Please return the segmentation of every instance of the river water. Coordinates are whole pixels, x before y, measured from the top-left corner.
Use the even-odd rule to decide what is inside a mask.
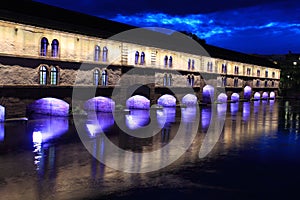
[[[290,198],[298,193],[298,186],[300,178],[300,148],[299,131],[300,101],[271,101],[242,102],[213,107],[200,107],[200,109],[180,108],[146,111],[133,110],[129,113],[121,112],[114,116],[107,113],[99,113],[95,116],[91,115],[78,117],[79,121],[69,118],[35,116],[27,121],[13,121],[0,124],[0,199],[114,199],[213,199],[217,198],[235,199]],[[106,139],[117,146],[132,154],[117,154],[109,148]],[[155,136],[144,138],[135,137],[147,133],[148,125],[152,124],[152,132],[156,132]],[[177,135],[181,131],[180,145],[175,148],[169,147],[173,140],[178,140]],[[146,154],[164,148],[168,149],[148,158]],[[166,163],[175,157],[174,162]],[[182,146],[188,146],[186,151]],[[105,162],[106,166],[97,160]]]

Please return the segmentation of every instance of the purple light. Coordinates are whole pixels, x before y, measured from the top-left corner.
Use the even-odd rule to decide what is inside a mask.
[[[158,105],[160,105],[166,107],[176,107],[176,98],[174,96],[167,94],[163,95],[158,99]]]
[[[250,113],[250,107],[251,109],[250,104],[250,102],[244,102],[243,105],[243,121],[247,121],[249,119]]]
[[[162,128],[166,126],[164,125],[175,122],[176,110],[176,108],[172,107],[166,107],[161,110],[157,110],[156,112],[157,116],[157,121],[160,126],[160,128]]]
[[[197,111],[196,107],[185,107],[187,108],[182,108],[181,110],[181,114],[182,116],[181,117],[183,122],[188,123],[194,122],[196,117]]]
[[[130,114],[129,115],[125,115],[126,123],[127,127],[132,130],[138,129],[143,127],[149,124],[150,120],[150,114],[149,110],[130,110]]]
[[[146,97],[139,95],[135,95],[131,97],[126,101],[126,107],[130,109],[143,109],[147,110],[150,109],[150,99],[149,101]]]
[[[94,113],[88,113],[86,124],[87,131],[88,131],[91,137],[93,137],[98,133],[102,133],[107,130],[114,125],[114,120],[113,115],[112,113],[98,112],[96,114]]]
[[[227,102],[227,98],[228,98],[226,94],[224,93],[220,93],[218,96],[217,101],[220,103],[226,103]]]
[[[95,97],[85,102],[84,109],[88,111],[105,112],[113,112],[115,108],[115,102],[111,99],[106,97],[98,96],[100,97]]]
[[[35,143],[43,143],[47,142],[52,139],[56,138],[68,131],[68,127],[69,123],[68,122],[68,118],[63,117],[39,116],[37,114],[36,119],[28,121],[28,126],[30,130],[32,130],[33,135],[32,135],[34,144]]]
[[[217,104],[217,109],[218,115],[222,115],[226,113],[227,108],[227,104]]]
[[[244,89],[244,99],[249,99],[247,100],[251,99],[252,88],[248,86],[247,85]]]
[[[182,99],[182,103],[186,105],[187,106],[193,106],[197,105],[197,97],[193,94],[189,94],[185,95]]]
[[[4,107],[0,105],[0,122],[4,122],[5,120],[5,108]]]
[[[239,101],[239,94],[237,93],[233,93],[231,96],[231,101],[235,102]]]
[[[270,92],[270,99],[275,99],[275,92],[271,91],[273,92]]]
[[[238,111],[239,107],[239,102],[234,102],[236,103],[231,103],[230,106],[231,114],[235,115]]]
[[[5,134],[4,129],[4,123],[1,123],[0,121],[0,141],[4,141]]]
[[[259,100],[261,97],[260,93],[258,92],[257,91],[254,95],[254,100]]]
[[[263,99],[267,99],[269,95],[268,94],[267,92],[263,92],[262,97]]]
[[[211,108],[202,108],[201,115],[201,124],[203,129],[207,129],[209,127],[211,119]]]
[[[37,100],[30,104],[27,108],[27,113],[32,114],[39,114],[55,116],[68,116],[69,114],[69,104],[62,100],[54,98],[43,98],[38,100]]]
[[[203,96],[202,96],[204,104],[205,103],[209,103],[213,102],[214,96],[214,87],[210,85],[206,85],[203,89]]]

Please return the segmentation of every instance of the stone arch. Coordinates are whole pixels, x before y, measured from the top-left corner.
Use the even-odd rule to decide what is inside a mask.
[[[157,100],[157,104],[165,107],[176,107],[176,98],[173,96],[169,94],[165,94],[163,95]]]
[[[239,95],[238,93],[232,93],[231,97],[231,101],[235,102],[239,101],[240,96]]]
[[[147,110],[150,109],[150,100],[147,98],[143,96],[139,95],[135,95],[131,97],[126,101],[126,107],[130,109],[143,109]]]
[[[136,84],[134,85],[133,85],[129,87],[128,86],[127,93],[127,98],[131,97],[135,95],[138,95],[146,97],[148,99],[150,99],[150,88],[146,85],[142,85]]]
[[[222,103],[226,103],[228,98],[228,96],[224,93],[220,93],[217,98],[217,102]]]
[[[268,92],[263,92],[262,97],[264,99],[268,99],[269,97],[269,96]]]
[[[86,101],[84,105],[84,109],[87,111],[105,112],[113,112],[115,108],[115,102],[111,99],[107,97],[99,96],[90,99]]]
[[[244,91],[244,99],[250,100],[252,95],[252,88],[249,86],[245,86]]]
[[[211,85],[207,85],[203,87],[203,89],[202,98],[204,103],[212,103],[214,99],[214,87]]]
[[[255,92],[254,95],[254,100],[260,100],[261,96],[262,95],[258,92]]]
[[[38,114],[54,116],[68,116],[69,114],[69,104],[66,102],[62,100],[55,98],[49,97],[45,97],[47,98],[42,98],[37,100],[33,102],[27,106],[26,111],[27,115]]]
[[[198,99],[197,99],[196,95],[192,94],[186,94],[182,99],[182,104],[185,104],[187,106],[193,106],[197,105],[197,103]]]
[[[273,91],[271,92],[270,93],[269,99],[270,98],[271,99],[275,99],[276,95],[274,91]]]

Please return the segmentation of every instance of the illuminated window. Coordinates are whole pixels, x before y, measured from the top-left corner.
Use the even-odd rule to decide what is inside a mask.
[[[207,70],[208,72],[212,72],[213,67],[213,63],[212,62],[208,62],[207,65]]]
[[[98,69],[96,69],[95,71],[94,69],[93,76],[93,84],[95,85],[99,85],[99,77],[100,73]]]
[[[139,64],[138,63],[139,57],[139,52],[137,50],[135,53],[135,65]]]
[[[250,75],[251,73],[251,68],[247,68],[247,75]]]
[[[173,75],[169,74],[168,79],[168,86],[172,86],[172,76]]]
[[[168,80],[167,74],[164,74],[163,82],[163,86],[167,86],[167,78]]]
[[[191,76],[191,81],[190,86],[192,86],[193,88],[194,84],[194,75]]]
[[[42,85],[46,85],[47,83],[47,70],[46,66],[41,66],[39,70],[39,76],[40,84]]]
[[[187,77],[187,86],[190,86],[191,84],[191,78],[189,74]]]
[[[194,64],[195,66],[195,61],[193,59],[192,62],[192,70],[196,69],[195,68],[195,67]]]
[[[97,44],[95,47],[95,50],[94,61],[99,61],[100,55],[100,48]]]
[[[41,48],[40,55],[43,56],[47,56],[47,52],[48,46],[49,42],[48,44],[48,39],[44,37],[41,39]]]
[[[235,66],[234,70],[234,74],[239,74],[239,67],[237,66]]]
[[[108,71],[104,70],[102,72],[102,78],[101,82],[102,80],[102,85],[105,86],[107,86],[108,83],[107,82],[108,77],[107,72]]]
[[[172,67],[172,56],[170,56],[169,59],[169,67]]]
[[[268,71],[265,71],[265,76],[267,79],[268,75]]]
[[[257,70],[257,75],[259,78],[260,74],[260,70]]]
[[[189,59],[188,62],[188,71],[191,67],[191,59]]]
[[[58,57],[59,45],[59,43],[57,39],[54,39],[51,44],[51,56],[54,57]]]
[[[226,64],[222,64],[222,71],[220,72],[224,73],[227,73],[227,68]]]
[[[143,51],[141,54],[141,60],[140,64],[143,65],[144,65],[145,61],[145,53]]]
[[[103,47],[103,51],[102,60],[103,62],[107,62],[108,55],[108,51],[107,47]]]
[[[52,66],[50,72],[50,84],[53,85],[57,85],[58,71],[56,67]]]
[[[168,63],[168,58],[167,54],[164,58],[164,66],[166,67]]]
[[[222,86],[225,87],[226,87],[227,83],[227,78],[226,77],[222,77]]]

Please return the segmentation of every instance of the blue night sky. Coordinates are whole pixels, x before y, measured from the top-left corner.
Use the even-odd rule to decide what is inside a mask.
[[[168,28],[174,30],[191,32],[195,34],[200,38],[205,39],[207,43],[221,47],[246,53],[271,54],[286,54],[289,50],[295,53],[300,53],[300,3],[295,0],[228,0],[224,1],[216,0],[183,0],[164,1],[154,0],[142,0],[138,1],[126,0],[50,0],[37,0],[40,2],[108,19],[141,27],[147,27],[152,26]]]

